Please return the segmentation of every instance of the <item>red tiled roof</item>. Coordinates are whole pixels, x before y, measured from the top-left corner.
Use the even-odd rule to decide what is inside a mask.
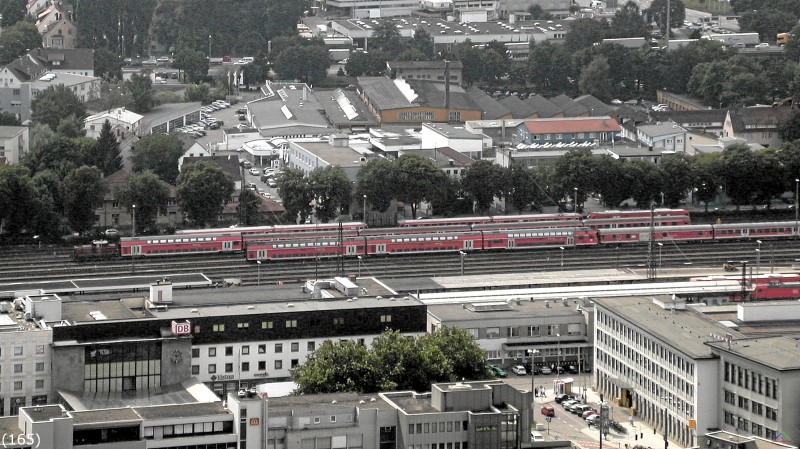
[[[524,124],[530,134],[555,134],[578,133],[595,132],[599,133],[604,132],[619,132],[621,128],[614,118],[606,117],[600,118],[564,119],[550,119],[525,121]]]

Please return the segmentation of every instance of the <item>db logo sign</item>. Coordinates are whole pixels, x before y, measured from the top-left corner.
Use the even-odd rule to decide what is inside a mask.
[[[172,321],[171,325],[171,329],[174,335],[189,335],[191,332],[191,327],[189,321],[181,322]]]
[[[251,418],[249,421],[250,426],[258,426],[260,423],[260,419],[258,418]]]

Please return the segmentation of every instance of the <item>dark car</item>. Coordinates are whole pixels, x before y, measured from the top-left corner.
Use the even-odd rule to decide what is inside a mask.
[[[533,367],[531,363],[529,362],[528,362],[524,364],[527,374],[541,374],[541,370],[537,367]]]
[[[561,403],[565,401],[574,399],[573,395],[567,394],[557,394],[555,398],[556,403]]]

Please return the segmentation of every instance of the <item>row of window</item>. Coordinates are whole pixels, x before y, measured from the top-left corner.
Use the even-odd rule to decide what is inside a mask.
[[[738,417],[734,414],[724,410],[724,423],[733,426],[737,429],[747,432],[759,437],[763,437],[769,440],[776,440],[778,436],[778,432],[774,429],[767,428],[757,423],[752,422],[742,417]]]
[[[738,366],[726,361],[724,364],[724,381],[744,388],[758,394],[766,396],[768,398],[777,399],[778,382],[777,380],[743,367]]]
[[[408,449],[468,449],[468,442],[449,442],[447,443],[436,443],[424,444],[408,445]]]
[[[13,364],[13,373],[15,374],[19,374],[23,373],[23,363]],[[45,363],[43,362],[36,362],[35,365],[35,371],[38,372],[43,372],[45,369]],[[3,365],[0,365],[0,374],[1,376],[3,372],[2,369]]]
[[[150,426],[144,427],[144,439],[150,439],[171,438],[192,436],[197,435],[223,433],[231,433],[233,429],[232,421],[218,421],[216,422],[208,422],[172,425],[160,426]]]
[[[241,362],[240,372],[245,373],[251,370],[251,362]],[[234,373],[234,363],[224,363],[224,373]],[[267,361],[257,361],[257,371],[265,371],[267,368]],[[208,374],[217,374],[217,364],[208,364],[207,368],[208,370]],[[283,370],[283,360],[274,360],[274,370]],[[200,365],[192,365],[192,375],[200,375]],[[299,364],[299,359],[290,359],[290,368],[296,368]]]
[[[511,326],[503,328],[495,327],[482,329],[484,330],[476,328],[467,328],[467,332],[475,338],[480,338],[480,334],[484,333],[486,337],[492,339],[497,338],[501,338],[501,329],[503,329],[503,335],[508,338],[520,337],[520,330],[524,329],[526,337],[544,336],[573,335],[581,335],[583,326],[579,323],[571,323],[567,325],[567,331],[562,333],[560,324],[541,326]]]
[[[408,425],[408,433],[412,435],[417,434],[437,433],[466,431],[468,428],[468,421],[464,420],[465,421],[454,421],[427,423],[412,423]]]
[[[724,402],[731,405],[737,406],[743,409],[748,410],[759,416],[766,416],[766,418],[773,421],[777,421],[777,409],[765,406],[761,403],[752,400],[746,397],[738,396],[733,392],[726,389],[724,392]]]
[[[20,391],[24,389],[24,381],[13,381],[13,391]],[[35,384],[34,389],[41,389],[45,388],[44,379],[37,379],[34,382]],[[2,385],[0,382],[0,393],[2,393]]]
[[[13,352],[13,356],[17,357],[20,356],[24,356],[25,352],[24,350],[24,346],[14,346],[12,350]],[[45,345],[35,345],[35,354],[45,354]],[[3,348],[0,348],[0,358],[3,354]]]
[[[298,328],[298,320],[293,319],[284,321],[285,328]],[[216,324],[212,325],[212,332],[225,332],[225,324]],[[274,322],[270,321],[261,322],[261,329],[274,329]],[[380,322],[385,323],[392,322],[392,314],[386,314],[384,315],[380,315]],[[237,323],[237,329],[249,329],[251,323],[247,322]],[[344,317],[336,317],[332,319],[333,324],[344,324]],[[320,320],[312,320],[308,323],[313,326],[322,324]],[[200,333],[200,326],[194,326],[194,333]],[[311,345],[314,342],[310,342]]]

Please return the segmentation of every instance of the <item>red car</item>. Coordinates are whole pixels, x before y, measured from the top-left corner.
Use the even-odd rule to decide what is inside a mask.
[[[545,406],[541,408],[541,411],[542,415],[550,417],[555,417],[555,409],[551,406]]]

